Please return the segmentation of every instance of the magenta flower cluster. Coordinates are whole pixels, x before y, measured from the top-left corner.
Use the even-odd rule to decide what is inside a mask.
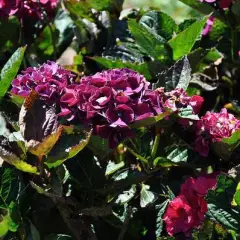
[[[114,148],[122,141],[127,138],[134,137],[134,132],[130,126],[137,121],[147,118],[156,116],[162,113],[169,112],[177,114],[181,109],[191,106],[193,114],[198,114],[202,105],[203,101],[202,97],[198,96],[189,97],[183,89],[176,89],[170,92],[165,92],[163,87],[152,91],[150,84],[143,76],[132,70],[126,68],[122,69],[114,69],[101,72],[91,76],[83,77],[79,83],[74,83],[72,74],[55,63],[50,61],[37,68],[29,68],[16,78],[12,83],[12,93],[24,97],[28,96],[32,90],[36,91],[42,99],[50,103],[56,102],[60,108],[59,117],[63,117],[69,121],[73,120],[78,123],[90,125],[94,129],[94,133],[108,140],[110,148]]]
[[[18,75],[16,79],[13,80],[12,84],[12,88],[11,92],[16,95],[23,97],[27,97],[32,90],[36,91],[43,100],[51,101],[57,101],[64,92],[64,90],[67,86],[73,82],[74,75],[70,72],[57,65],[55,62],[48,61],[48,62],[44,64],[39,67],[30,67],[21,73],[23,74]]]
[[[43,18],[43,10],[46,11],[49,15],[52,11],[52,10],[56,8],[58,3],[58,0],[0,0],[0,17],[8,17],[14,15],[21,17],[31,16],[34,17]]]
[[[167,111],[176,112],[180,109],[188,106],[192,106],[194,115],[199,112],[202,101],[202,97],[188,97],[185,91],[181,89],[176,89],[170,92],[164,92],[164,88],[160,88],[155,91],[150,88],[150,83],[147,82],[143,76],[132,70],[126,69],[114,69],[101,72],[94,75],[82,78],[80,84],[72,85],[65,89],[65,93],[60,100],[62,112],[58,116],[68,116],[69,120],[76,118],[81,119],[81,122],[89,123],[93,125],[95,133],[103,138],[108,139],[110,148],[114,148],[123,140],[130,137],[134,137],[134,132],[131,128],[131,124],[135,122],[149,117],[153,117]]]
[[[231,114],[228,113],[226,109],[222,109],[220,113],[215,113],[207,112],[200,120],[196,122],[196,131],[197,137],[194,144],[195,148],[195,150],[199,152],[202,156],[208,156],[209,148],[210,144],[215,142],[219,142],[224,138],[232,137],[231,136],[236,130],[240,129],[240,121]]]
[[[196,179],[191,177],[187,179],[181,186],[181,190],[179,195],[170,202],[163,217],[163,219],[166,225],[166,229],[169,235],[173,236],[178,233],[183,232],[186,236],[190,236],[193,229],[199,227],[203,221],[208,210],[207,201],[205,200],[208,190],[215,188],[217,181],[217,176],[221,173],[216,172],[214,173],[200,176]]]

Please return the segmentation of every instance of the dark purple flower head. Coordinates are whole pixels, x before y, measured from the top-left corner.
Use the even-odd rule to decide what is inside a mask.
[[[233,115],[228,113],[226,109],[222,109],[220,113],[215,113],[207,112],[200,120],[196,122],[197,136],[194,146],[195,146],[195,150],[199,152],[201,155],[206,156],[208,155],[209,147],[210,143],[218,142],[225,138],[231,137],[231,136],[236,130],[240,129],[240,120],[236,119]]]
[[[0,17],[2,17],[7,18],[8,16],[15,15],[22,18],[23,17],[29,17],[29,16],[33,19],[42,19],[44,18],[44,14],[42,13],[46,12],[49,16],[53,13],[53,9],[57,8],[58,0],[0,0]]]
[[[29,67],[14,79],[12,83],[12,88],[11,93],[24,97],[28,96],[32,90],[36,91],[42,99],[52,101],[50,100],[56,101],[60,96],[68,85],[73,82],[74,75],[69,71],[65,70],[54,62],[48,61],[48,62],[38,67]]]
[[[60,99],[62,112],[61,111],[60,116],[66,116],[71,119],[80,117],[80,121],[84,121],[96,128],[95,132],[99,135],[109,139],[110,146],[114,146],[117,144],[111,144],[110,142],[118,143],[127,137],[133,136],[133,131],[129,128],[129,124],[133,123],[133,122],[156,114],[149,101],[145,100],[144,104],[143,101],[144,97],[149,90],[150,92],[150,83],[147,82],[143,76],[132,70],[124,68],[126,69],[114,69],[101,72],[91,76],[83,77],[79,85],[74,85],[71,89],[66,88],[64,93]],[[105,134],[104,131],[108,131]]]

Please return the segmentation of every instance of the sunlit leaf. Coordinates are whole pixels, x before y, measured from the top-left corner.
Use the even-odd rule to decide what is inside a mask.
[[[26,47],[21,47],[17,49],[8,61],[4,66],[1,72],[0,77],[1,75],[0,86],[0,102],[3,97],[4,97],[8,90],[10,86],[12,81],[15,77],[21,65],[24,55],[24,53],[26,49]]]

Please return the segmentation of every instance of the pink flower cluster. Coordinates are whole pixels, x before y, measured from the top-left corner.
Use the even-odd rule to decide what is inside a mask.
[[[224,138],[232,137],[231,136],[236,130],[240,129],[240,121],[231,114],[228,113],[226,109],[222,109],[220,113],[215,113],[207,112],[200,120],[196,122],[196,132],[197,136],[194,145],[195,150],[201,154],[203,156],[208,156],[209,149],[209,145],[215,142],[219,142]]]
[[[201,2],[214,3],[219,2],[219,7],[223,9],[228,8],[229,8],[232,2],[232,0],[198,0]]]
[[[169,203],[165,213],[163,219],[166,225],[166,229],[169,235],[173,236],[178,233],[183,233],[187,236],[189,236],[192,229],[200,226],[204,219],[206,212],[208,211],[207,204],[205,197],[207,194],[208,190],[215,188],[217,175],[218,174],[214,173],[213,174],[205,175],[201,176],[196,179],[191,177],[187,179],[181,187],[180,195],[178,196]]]
[[[29,67],[14,79],[12,83],[12,88],[11,93],[18,95],[22,97],[27,97],[33,89],[35,90],[43,100],[50,101],[57,101],[63,93],[66,87],[73,82],[74,75],[70,71],[66,70],[59,66],[54,62],[49,61],[39,67]]]
[[[198,114],[202,105],[203,101],[202,97],[198,96],[189,97],[183,89],[176,89],[170,92],[165,92],[163,87],[152,91],[150,84],[143,76],[132,70],[126,68],[122,69],[114,69],[101,72],[91,76],[83,77],[79,83],[74,83],[72,74],[60,67],[55,62],[48,62],[37,68],[29,68],[16,78],[12,83],[12,93],[24,97],[28,96],[32,90],[36,91],[42,99],[50,103],[56,102],[61,110],[58,116],[66,118],[69,122],[73,120],[78,123],[90,125],[94,129],[94,133],[108,140],[110,148],[114,148],[123,140],[130,137],[134,137],[134,132],[131,128],[131,124],[135,122],[149,117],[153,117],[165,112],[172,112],[177,114],[179,110],[191,106],[193,114]]]
[[[209,34],[209,32],[211,32],[212,31],[215,19],[215,17],[211,16],[210,16],[207,21],[206,25],[203,30],[202,35],[205,36]]]
[[[43,18],[43,10],[47,12],[47,13],[51,13],[53,9],[57,7],[58,1],[59,0],[0,0],[0,16],[3,17],[7,17],[13,15],[15,15],[19,17],[28,16],[32,16],[40,18]]]

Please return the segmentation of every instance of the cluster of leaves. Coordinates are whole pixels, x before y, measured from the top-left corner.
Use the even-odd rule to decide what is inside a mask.
[[[169,202],[178,194],[180,186],[186,176],[197,176],[200,171],[205,172],[219,170],[226,173],[219,176],[216,189],[209,191],[207,196],[208,210],[207,217],[200,230],[195,228],[192,239],[238,239],[240,231],[240,210],[239,169],[238,165],[239,153],[239,132],[234,133],[232,137],[223,141],[227,148],[219,145],[211,150],[208,157],[203,158],[191,148],[191,140],[182,127],[172,119],[162,121],[163,116],[146,119],[136,126],[136,138],[122,143],[114,150],[109,149],[106,141],[92,134],[92,130],[78,125],[66,125],[58,120],[55,107],[46,105],[34,92],[24,100],[9,93],[10,86],[18,71],[29,66],[33,67],[48,60],[54,60],[77,75],[76,82],[84,75],[89,75],[104,69],[121,68],[127,67],[141,73],[155,88],[164,87],[167,92],[179,87],[185,89],[189,95],[201,94],[205,100],[201,115],[208,110],[218,111],[224,106],[238,116],[240,112],[239,101],[239,58],[238,54],[240,38],[239,25],[240,18],[239,3],[235,3],[228,11],[222,12],[217,10],[211,5],[193,0],[180,0],[205,15],[195,19],[190,19],[178,24],[169,16],[158,9],[140,10],[122,10],[123,0],[87,0],[83,1],[67,0],[59,4],[55,17],[34,22],[11,17],[0,22],[0,63],[1,69],[0,84],[0,237],[7,239],[101,239],[177,239],[182,237],[180,233],[176,238],[169,238],[165,230],[162,217]],[[202,37],[202,31],[211,12],[217,19],[209,36]],[[196,120],[189,109],[179,113],[182,118]]]

